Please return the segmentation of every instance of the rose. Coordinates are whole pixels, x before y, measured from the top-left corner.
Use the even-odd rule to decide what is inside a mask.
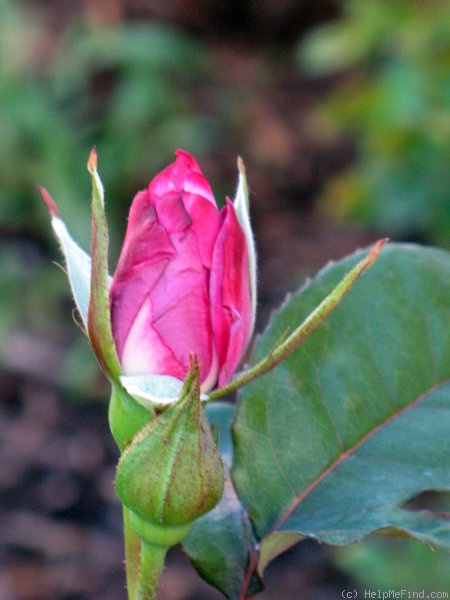
[[[200,379],[202,391],[210,390],[217,383],[221,386],[227,383],[239,364],[251,334],[253,318],[249,271],[249,254],[247,240],[233,204],[228,198],[225,205],[219,212],[210,187],[194,158],[184,151],[178,150],[176,161],[154,178],[147,189],[136,194],[131,207],[125,239],[110,290],[112,332],[124,375],[168,374],[182,380],[188,371],[190,355],[195,353],[200,365]]]

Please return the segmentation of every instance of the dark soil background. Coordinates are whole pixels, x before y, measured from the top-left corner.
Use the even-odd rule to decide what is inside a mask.
[[[385,232],[369,232],[331,220],[318,210],[316,202],[325,181],[352,162],[354,151],[352,141],[344,137],[330,142],[311,130],[307,116],[340,79],[310,80],[285,59],[303,34],[316,24],[332,19],[338,12],[338,3],[331,0],[271,0],[255,1],[182,0],[150,1],[139,0],[29,1],[22,4],[32,7],[48,22],[48,29],[57,39],[74,16],[84,13],[91,19],[108,22],[143,20],[164,21],[204,42],[217,66],[213,84],[216,88],[246,91],[241,120],[229,123],[228,134],[200,163],[209,181],[221,180],[232,191],[236,181],[236,154],[244,156],[251,190],[252,212],[259,257],[259,298],[258,331],[262,330],[271,312],[282,300],[286,292],[300,286],[305,278],[327,263],[373,242]],[[24,325],[9,332],[2,354],[0,389],[0,600],[125,600],[121,510],[113,488],[114,470],[118,455],[107,426],[107,387],[93,365],[95,390],[82,402],[64,389],[57,374],[68,348],[80,333],[71,321],[72,302],[65,296],[66,322],[57,330],[37,335]],[[349,581],[336,569],[329,551],[312,542],[304,542],[276,560],[267,570],[267,590],[259,596],[263,600],[337,600]],[[162,595],[165,600],[213,599],[222,597],[198,577],[180,548],[170,554]],[[2,243],[13,241],[27,269],[57,256],[49,234],[17,228],[1,229]],[[209,87],[198,90],[197,104],[209,103]],[[33,301],[19,293],[16,302]],[[50,53],[53,40],[47,40]]]

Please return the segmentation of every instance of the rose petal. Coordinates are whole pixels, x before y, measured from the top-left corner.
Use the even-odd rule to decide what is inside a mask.
[[[223,222],[214,249],[211,273],[210,293],[214,339],[218,355],[219,367],[219,386],[223,386],[228,381],[240,362],[250,336],[252,313],[250,295],[248,271],[248,254],[245,236],[239,224],[231,201],[227,199],[227,204],[221,212]]]
[[[153,316],[152,301],[147,297],[132,325],[125,342],[121,358],[121,364],[123,369],[123,373],[127,375],[162,374],[169,374],[180,379],[185,376],[185,370],[181,364],[177,361],[172,351],[164,342],[152,326]]]

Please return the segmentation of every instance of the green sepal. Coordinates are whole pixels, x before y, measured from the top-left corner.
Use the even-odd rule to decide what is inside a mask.
[[[121,452],[128,446],[136,434],[155,416],[155,412],[147,410],[125,391],[124,387],[113,384],[112,388],[108,414],[110,429],[115,441]]]
[[[181,542],[189,532],[192,526],[193,521],[179,525],[159,525],[145,520],[135,513],[130,512],[130,523],[132,528],[142,541],[153,546],[168,548]]]
[[[375,263],[384,244],[388,239],[379,239],[367,255],[352,268],[331,291],[294,330],[290,332],[291,324],[284,330],[270,351],[258,363],[237,375],[227,384],[222,387],[212,391],[209,395],[210,400],[226,396],[265,374],[273,369],[291,355],[306,339],[330,314],[339,304],[365,270]]]
[[[91,282],[91,258],[72,238],[65,224],[60,217],[57,206],[46,189],[40,186],[39,190],[51,216],[51,222],[53,230],[65,260],[65,267],[74,300],[79,313],[81,317],[84,329],[87,335],[87,327],[89,302]]]
[[[108,260],[108,231],[104,206],[104,198],[103,187],[97,171],[97,153],[95,147],[91,152],[88,162],[87,167],[92,179],[92,263],[90,295],[88,313],[88,334],[94,352],[106,376],[113,381],[118,382],[121,371],[121,366],[117,354],[111,326],[109,291]]]
[[[249,269],[250,290],[252,311],[252,318],[251,331],[253,331],[256,319],[257,299],[257,262],[256,247],[250,220],[250,206],[248,188],[245,166],[243,160],[239,157],[237,162],[239,173],[238,186],[236,192],[235,198],[233,202],[238,220],[244,232],[247,244],[248,253]]]
[[[105,212],[103,187],[97,171],[97,154],[94,148],[89,157],[87,166],[92,178],[92,257],[82,250],[71,237],[64,223],[60,218],[58,209],[56,204],[44,188],[39,188],[42,197],[51,215],[52,226],[66,261],[67,274],[73,295],[85,329],[94,352],[101,367],[108,378],[113,382],[119,383],[121,368],[117,355],[111,327],[109,292],[110,278],[108,271],[108,232]]]

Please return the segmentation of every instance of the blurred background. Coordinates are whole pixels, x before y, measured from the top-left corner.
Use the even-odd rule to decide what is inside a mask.
[[[90,236],[90,182],[85,166],[92,145],[97,146],[111,232],[111,265],[116,264],[131,199],[158,171],[172,161],[175,148],[184,148],[196,156],[218,199],[233,195],[237,180],[236,157],[242,155],[247,167],[259,260],[259,331],[282,298],[325,264],[383,236],[450,248],[450,9],[447,0],[143,0],[0,0],[0,373],[0,599],[5,600],[125,600],[120,511],[112,486],[117,453],[109,435],[106,417],[108,390],[85,340],[71,317],[73,306],[64,274],[52,261],[62,262],[37,185],[48,188],[73,236],[87,250]],[[413,542],[373,538],[345,549],[325,548],[307,540],[276,560],[267,570],[267,590],[259,597],[273,600],[341,598],[343,588],[450,591],[450,557]],[[164,599],[181,600],[222,597],[200,580],[180,550],[173,551],[164,585]]]

